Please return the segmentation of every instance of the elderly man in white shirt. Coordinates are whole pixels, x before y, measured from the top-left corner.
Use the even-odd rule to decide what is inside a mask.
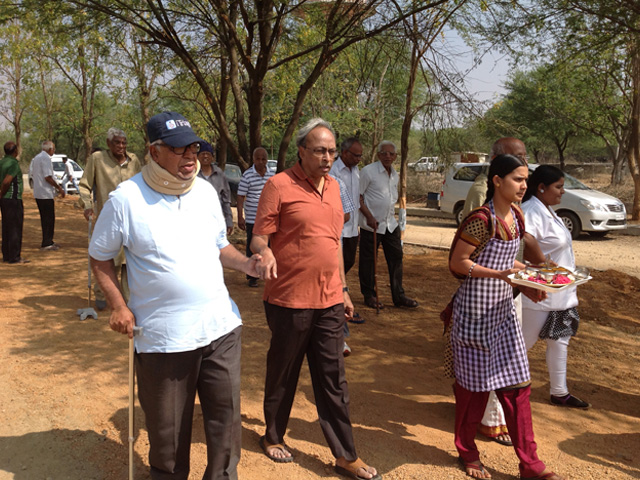
[[[240,380],[241,321],[237,306],[231,299],[224,283],[223,266],[256,276],[263,274],[258,270],[259,254],[248,258],[231,245],[226,236],[226,225],[216,191],[197,175],[199,164],[196,157],[201,139],[197,137],[184,117],[174,112],[164,112],[151,118],[147,126],[150,142],[150,161],[139,174],[120,184],[110,196],[98,218],[89,249],[94,272],[111,307],[110,328],[133,338],[133,325],[142,326],[142,334],[135,337],[135,357],[140,403],[145,414],[150,446],[149,461],[152,479],[188,479],[192,425],[196,392],[200,400],[208,449],[207,466],[202,479],[238,478],[237,468],[241,451]],[[123,246],[126,252],[131,300],[126,304],[117,279],[113,261]]]
[[[34,157],[30,165],[30,170],[33,182],[33,194],[37,204],[41,220],[42,236],[41,251],[55,250],[59,250],[59,245],[55,244],[53,239],[55,226],[55,209],[54,198],[55,194],[54,189],[64,198],[65,192],[60,184],[58,184],[54,177],[52,162],[52,157],[55,152],[55,145],[52,141],[48,140],[42,143],[42,151]]]
[[[333,164],[330,171],[330,175],[337,179],[341,180],[345,186],[355,206],[356,212],[360,207],[360,195],[359,191],[360,173],[358,165],[362,158],[363,147],[359,140],[355,137],[350,137],[342,142],[340,156]],[[355,261],[359,238],[359,216],[357,213],[351,215],[344,225],[342,233],[343,258],[344,264],[345,274],[348,273],[355,263]],[[364,323],[364,321],[358,313],[354,312],[353,317],[349,322],[356,323]]]
[[[363,168],[360,173],[360,242],[359,275],[361,289],[366,305],[372,308],[380,308],[384,307],[376,296],[374,282],[374,251],[382,244],[389,271],[393,304],[398,307],[414,308],[418,306],[418,302],[406,296],[402,285],[403,267],[403,253],[400,228],[395,216],[395,204],[398,198],[398,175],[392,166],[397,156],[395,145],[389,141],[382,141],[378,147],[378,161]],[[373,233],[375,229],[377,235],[375,247]]]

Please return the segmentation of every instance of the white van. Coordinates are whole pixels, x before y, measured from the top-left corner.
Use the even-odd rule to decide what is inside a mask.
[[[589,188],[574,177],[565,173],[565,193],[560,204],[553,207],[555,211],[564,222],[575,240],[583,230],[594,236],[603,236],[612,230],[626,229],[626,210],[624,204],[618,199],[602,192]],[[440,207],[442,211],[453,214],[458,225],[462,222],[461,214],[468,191],[476,178],[483,170],[488,171],[489,163],[456,163],[447,171],[440,196]],[[529,168],[532,172],[539,165],[529,164]]]

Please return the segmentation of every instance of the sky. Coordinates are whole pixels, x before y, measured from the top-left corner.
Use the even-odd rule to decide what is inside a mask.
[[[492,51],[484,55],[481,63],[468,73],[465,79],[470,92],[474,95],[477,100],[495,102],[506,92],[504,87],[509,69],[509,58],[496,51]],[[463,41],[455,31],[449,30],[444,33],[446,40],[447,48],[454,52],[454,62],[460,72],[470,69],[473,64],[473,54],[470,47],[466,46]]]

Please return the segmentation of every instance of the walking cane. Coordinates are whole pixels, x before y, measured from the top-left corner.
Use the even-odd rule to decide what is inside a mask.
[[[129,419],[128,439],[129,447],[129,480],[133,480],[134,476],[134,444],[135,438],[134,434],[135,404],[135,388],[134,365],[134,337],[138,336],[142,334],[142,327],[133,327],[133,337],[129,339]]]
[[[94,319],[98,319],[98,315],[94,308],[91,307],[91,291],[92,287],[91,276],[91,269],[90,256],[87,252],[88,270],[88,304],[87,308],[82,308],[77,310],[77,315],[80,315],[80,320],[84,320],[90,316],[94,318]],[[88,244],[90,244],[91,237],[92,223],[92,216],[90,216],[88,223]]]
[[[377,281],[377,233],[374,227],[373,234],[373,240],[374,248],[373,252],[374,272],[374,289],[376,301],[376,314],[379,314],[380,309],[379,306],[380,304],[378,296]]]

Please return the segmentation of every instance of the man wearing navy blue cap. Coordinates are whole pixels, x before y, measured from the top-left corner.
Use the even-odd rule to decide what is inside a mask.
[[[201,168],[198,176],[210,183],[217,193],[220,201],[227,228],[227,235],[233,234],[233,217],[231,209],[231,190],[227,179],[224,173],[215,163],[215,151],[210,143],[203,141],[200,144],[200,149],[198,154],[198,158]]]
[[[263,273],[259,255],[247,258],[227,242],[226,226],[216,192],[197,176],[199,167],[197,156],[200,140],[184,117],[174,112],[165,112],[151,118],[147,126],[152,160],[135,176],[119,185],[105,205],[96,224],[89,250],[96,277],[111,307],[110,328],[133,338],[133,325],[142,326],[142,335],[135,337],[135,357],[140,403],[145,414],[150,446],[149,460],[152,480],[187,480],[189,476],[189,459],[195,395],[200,399],[208,446],[207,465],[203,479],[237,478],[237,469],[241,448],[240,392],[240,351],[241,319],[236,305],[230,298],[224,282],[223,266],[257,276]],[[124,247],[128,267],[130,299],[127,305],[119,289],[111,259]]]

